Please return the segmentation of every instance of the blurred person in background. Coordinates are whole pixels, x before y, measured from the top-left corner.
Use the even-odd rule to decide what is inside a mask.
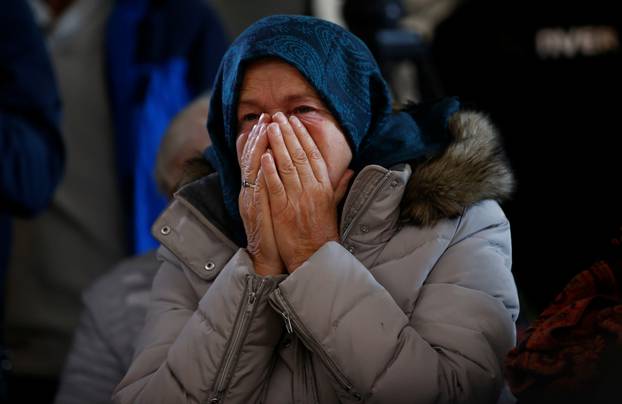
[[[212,0],[213,5],[218,12],[231,38],[235,38],[250,25],[261,18],[272,15],[279,14],[293,14],[295,15],[308,13],[308,0],[289,0],[285,1],[281,0]]]
[[[0,19],[0,227],[0,402],[6,396],[5,373],[9,365],[4,353],[4,314],[6,273],[11,245],[11,216],[25,217],[34,216],[46,208],[63,173],[64,161],[64,149],[59,129],[60,111],[60,102],[50,61],[42,38],[28,5],[22,0],[5,0],[1,6]]]
[[[219,19],[206,2],[201,0],[104,0],[36,1],[32,4],[47,39],[64,107],[62,130],[67,150],[66,175],[54,197],[50,210],[36,219],[17,223],[12,257],[7,306],[7,343],[13,367],[10,383],[22,401],[46,403],[54,397],[58,379],[82,307],[80,296],[83,289],[125,256],[154,248],[157,244],[150,236],[150,226],[167,201],[158,193],[153,174],[157,149],[166,128],[173,116],[194,98],[208,91],[227,43]]]
[[[146,253],[123,260],[111,271],[100,278],[83,293],[84,309],[74,336],[73,345],[66,361],[59,390],[55,402],[59,404],[102,404],[111,402],[113,390],[128,370],[133,356],[136,339],[144,323],[152,282],[160,265],[154,249]],[[199,167],[203,170],[206,164],[187,164],[195,158],[201,158],[203,150],[210,144],[206,126],[208,107],[208,97],[201,97],[186,108],[172,121],[163,139],[158,153],[155,176],[161,191],[170,200],[185,176],[206,176],[207,171],[187,173],[188,168]]]
[[[341,11],[343,6],[344,0],[309,0],[306,2],[311,15],[337,24],[345,27],[346,25]]]
[[[365,42],[373,53],[390,85],[393,94],[398,102],[421,101],[437,99],[443,95],[442,86],[433,67],[429,48],[437,24],[451,12],[462,0],[343,0],[341,9],[348,28]]]
[[[400,23],[401,27],[411,30],[418,33],[428,42],[432,42],[438,24],[447,18],[464,0],[402,0],[404,8],[404,16]]]
[[[622,17],[615,2],[597,0],[589,2],[552,0],[546,1],[501,2],[490,0],[470,0],[465,2],[436,30],[433,54],[446,93],[460,95],[464,101],[490,112],[492,118],[498,125],[517,179],[516,196],[504,206],[512,223],[514,251],[514,273],[526,306],[531,306],[531,317],[545,308],[572,277],[601,257],[604,248],[622,225],[622,195],[618,190],[620,167],[619,129],[620,95],[622,91]]]

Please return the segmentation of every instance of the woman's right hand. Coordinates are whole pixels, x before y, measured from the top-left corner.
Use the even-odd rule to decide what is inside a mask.
[[[276,275],[286,272],[277,247],[272,222],[266,183],[261,170],[261,157],[268,149],[267,126],[270,121],[269,114],[262,114],[258,122],[249,132],[243,133],[238,137],[236,144],[238,159],[243,180],[256,185],[252,187],[241,187],[239,199],[239,208],[247,238],[247,250],[253,261],[256,273],[263,276]]]

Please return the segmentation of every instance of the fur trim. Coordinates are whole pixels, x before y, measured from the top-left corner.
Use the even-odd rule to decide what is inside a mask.
[[[434,225],[440,219],[460,215],[466,207],[485,199],[506,200],[512,194],[515,184],[514,178],[501,144],[497,131],[487,117],[482,114],[474,112],[458,112],[450,118],[449,129],[454,138],[452,142],[442,154],[416,166],[406,189],[402,204],[402,219],[426,226]]]

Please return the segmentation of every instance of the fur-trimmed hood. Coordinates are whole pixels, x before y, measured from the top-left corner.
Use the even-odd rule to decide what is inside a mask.
[[[403,219],[425,226],[432,226],[440,219],[460,215],[464,208],[484,199],[493,199],[500,202],[509,198],[514,189],[515,183],[513,175],[503,149],[499,134],[487,116],[478,112],[462,111],[451,116],[449,123],[449,130],[453,138],[449,146],[439,155],[415,166],[413,174],[409,181],[403,198],[401,215]]]

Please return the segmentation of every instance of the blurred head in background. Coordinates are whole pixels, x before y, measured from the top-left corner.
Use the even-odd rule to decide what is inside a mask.
[[[160,192],[170,199],[182,181],[188,166],[188,162],[196,158],[201,158],[202,152],[211,144],[206,126],[209,102],[209,96],[204,96],[199,98],[179,113],[173,120],[169,126],[160,145],[156,161],[155,176]]]

